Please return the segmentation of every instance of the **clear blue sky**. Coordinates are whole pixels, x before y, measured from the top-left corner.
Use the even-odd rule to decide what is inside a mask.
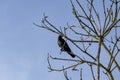
[[[39,25],[44,12],[49,16],[50,21],[51,21],[57,26],[66,26],[66,23],[69,22],[70,24],[74,24],[76,22],[73,18],[72,12],[69,0],[50,0],[52,1],[46,0],[0,0],[0,80],[64,80],[64,78],[63,73],[53,72],[52,73],[48,72],[47,55],[49,53],[53,55],[59,55],[59,49],[56,41],[57,37],[58,36],[54,34],[43,29],[39,29],[39,28],[33,25],[33,22],[39,23]],[[79,79],[79,76],[75,76],[75,79]],[[89,78],[89,76],[85,79]]]

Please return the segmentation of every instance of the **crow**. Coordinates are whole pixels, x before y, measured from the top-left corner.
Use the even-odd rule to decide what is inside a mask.
[[[57,41],[59,46],[61,49],[61,51],[65,51],[66,52],[73,58],[75,57],[75,55],[71,50],[67,43],[62,37],[60,34],[58,37],[58,41]]]

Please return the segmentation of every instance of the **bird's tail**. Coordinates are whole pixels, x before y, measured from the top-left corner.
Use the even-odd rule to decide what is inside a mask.
[[[73,52],[68,52],[69,55],[73,58],[76,56]]]

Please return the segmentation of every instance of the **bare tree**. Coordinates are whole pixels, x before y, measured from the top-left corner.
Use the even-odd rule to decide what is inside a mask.
[[[116,79],[114,76],[113,72],[116,71],[120,76],[120,63],[118,59],[116,59],[119,55],[120,57],[120,32],[119,34],[120,28],[120,1],[116,0],[84,0],[85,2],[83,6],[82,1],[83,0],[75,0],[74,2],[71,0],[71,3],[73,14],[77,21],[79,25],[71,25],[67,24],[67,27],[59,27],[59,28],[55,26],[49,21],[47,16],[45,14],[42,20],[42,23],[43,24],[39,25],[35,23],[33,24],[41,28],[43,28],[52,32],[56,34],[61,35],[68,41],[73,44],[80,54],[79,54],[76,54],[77,57],[73,59],[70,59],[55,57],[48,55],[48,61],[49,67],[48,67],[50,71],[56,71],[61,72],[62,70],[66,79],[67,80],[71,80],[68,75],[67,72],[68,69],[71,69],[75,71],[78,70],[80,71],[80,80],[84,80],[84,77],[82,76],[84,71],[82,67],[79,66],[84,65],[85,65],[89,66],[89,70],[93,79],[94,80],[100,80],[103,75],[107,77],[109,79],[107,80],[112,80]],[[68,61],[72,63],[74,62],[74,64],[72,65],[67,66],[67,67],[63,65],[61,68],[54,68],[51,64],[50,58],[51,59],[56,61],[59,60],[63,61],[63,63],[66,61]],[[70,32],[79,37],[77,38],[79,39],[70,38],[67,34],[68,31],[72,31]],[[103,3],[97,6],[95,1],[100,1]],[[103,62],[100,60],[104,59],[105,61]],[[102,10],[99,10],[99,6],[100,8]],[[80,53],[81,54],[85,54],[81,56]],[[94,48],[94,50],[90,50]],[[105,53],[105,56],[101,56],[104,55]]]

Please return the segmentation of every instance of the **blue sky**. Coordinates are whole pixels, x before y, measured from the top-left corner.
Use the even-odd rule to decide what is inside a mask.
[[[72,14],[72,12],[69,0],[50,0],[52,1],[46,0],[0,0],[0,80],[64,80],[64,77],[62,73],[54,72],[50,73],[49,71],[48,73],[47,54],[49,53],[56,56],[57,55],[61,56],[60,55],[55,53],[59,53],[59,49],[56,41],[57,37],[57,35],[43,29],[39,29],[39,28],[33,25],[33,22],[39,23],[39,25],[42,17],[43,17],[43,13],[45,13],[49,16],[49,20],[59,27],[60,26],[67,26],[67,24],[65,23],[69,22],[69,24],[73,24],[77,22],[73,19],[74,17]],[[77,76],[76,75],[78,73],[75,73],[75,77],[73,78],[78,79],[80,78]],[[86,79],[87,80],[87,76]]]
[[[55,0],[51,1],[47,0],[0,0],[0,45],[0,80],[51,80],[60,78],[59,79],[59,80],[63,79],[63,74],[61,73],[48,73],[47,54],[50,53],[57,54],[54,52],[58,51],[59,53],[59,49],[57,43],[56,45],[56,40],[57,36],[52,33],[39,28],[33,25],[33,22],[41,23],[40,22],[44,12],[48,15],[49,15],[51,20],[56,24],[60,26],[65,25],[66,25],[67,21],[69,21],[70,17],[65,15],[68,14],[72,11],[71,10],[68,0],[58,1],[60,0]],[[62,10],[65,9],[64,11]]]

